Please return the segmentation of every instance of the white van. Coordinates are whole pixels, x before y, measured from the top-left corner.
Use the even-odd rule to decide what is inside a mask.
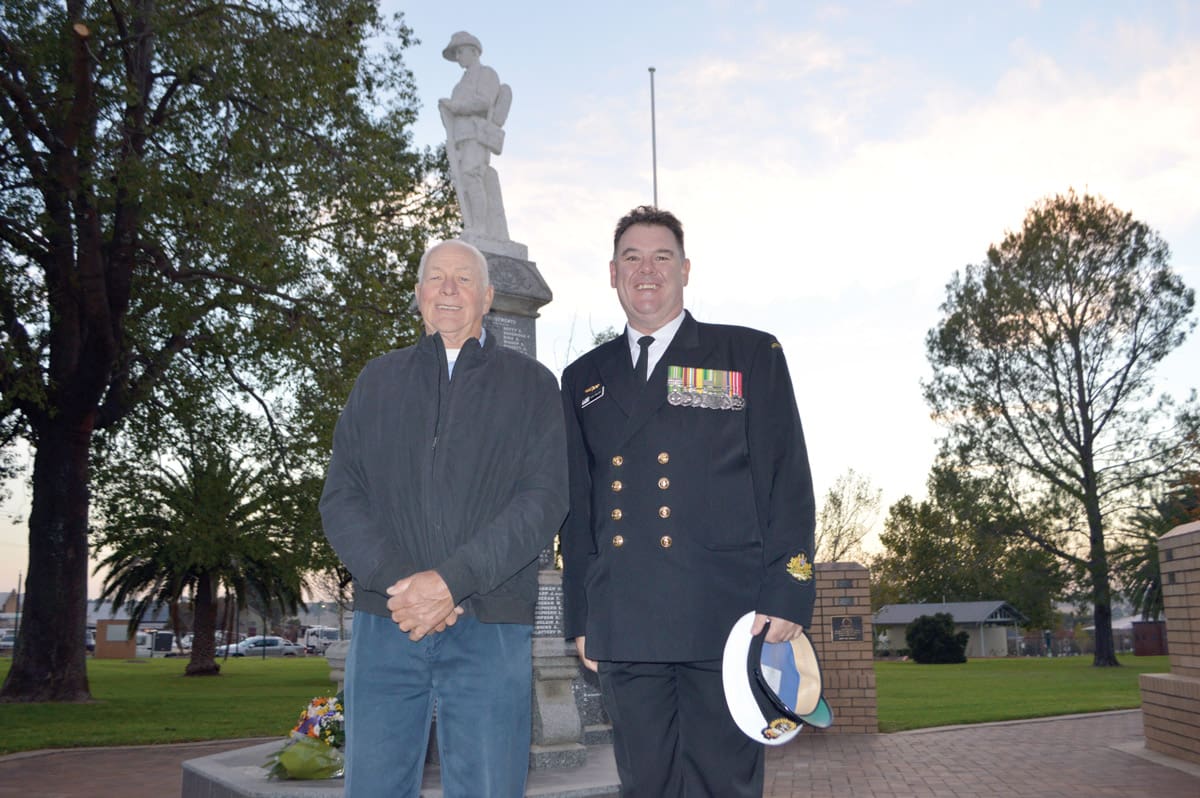
[[[305,630],[302,643],[309,654],[316,654],[323,655],[329,646],[340,639],[339,631],[336,627],[314,626]]]

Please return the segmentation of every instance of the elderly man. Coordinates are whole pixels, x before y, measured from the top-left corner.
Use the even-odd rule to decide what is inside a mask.
[[[568,507],[564,431],[555,380],[546,368],[524,355],[498,346],[481,325],[493,298],[486,261],[477,249],[460,241],[447,241],[430,248],[421,259],[416,292],[426,332],[416,345],[371,360],[359,376],[339,420],[320,508],[327,538],[354,578],[355,609],[353,635],[346,665],[346,796],[418,796],[434,706],[444,795],[509,798],[524,794],[531,730],[531,641],[538,555],[556,533]]]
[[[683,293],[690,271],[680,222],[671,213],[643,205],[619,220],[609,278],[629,322],[624,335],[589,352],[566,369],[562,382],[571,486],[571,512],[563,533],[565,629],[586,665],[598,672],[604,704],[613,723],[615,753],[624,796],[650,798],[762,796],[763,752],[734,723],[724,702],[720,665],[726,637],[738,617],[755,610],[754,633],[768,627],[767,641],[778,642],[799,637],[813,613],[814,499],[804,440],[783,351],[773,336],[747,328],[697,323],[684,308]]]

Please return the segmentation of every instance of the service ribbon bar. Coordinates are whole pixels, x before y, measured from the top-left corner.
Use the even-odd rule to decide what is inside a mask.
[[[742,410],[745,406],[743,391],[743,380],[741,372],[668,365],[668,402],[675,406],[730,410]]]

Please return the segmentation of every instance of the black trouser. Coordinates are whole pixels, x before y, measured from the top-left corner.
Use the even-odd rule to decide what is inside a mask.
[[[599,679],[605,708],[613,724],[614,749],[623,798],[762,798],[764,747],[746,737],[735,725],[726,707],[721,677],[721,660],[684,663],[599,663]]]

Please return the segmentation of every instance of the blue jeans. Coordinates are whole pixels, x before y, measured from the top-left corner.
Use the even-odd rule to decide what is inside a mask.
[[[446,798],[517,798],[524,795],[530,749],[532,668],[530,624],[483,624],[471,616],[462,616],[454,626],[414,643],[390,619],[355,611],[352,640],[346,664],[345,701],[347,739],[345,793],[348,798],[418,798],[433,711],[437,705],[437,737],[443,793]]]

